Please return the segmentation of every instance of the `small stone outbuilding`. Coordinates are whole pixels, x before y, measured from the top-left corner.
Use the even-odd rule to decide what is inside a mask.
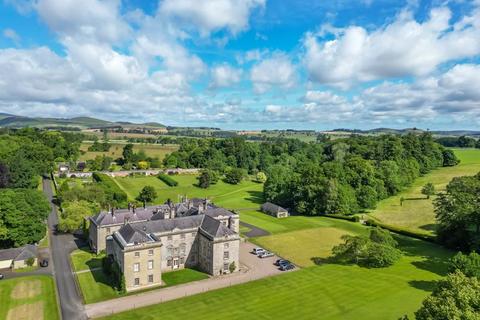
[[[289,214],[288,210],[270,202],[265,202],[261,207],[261,211],[269,215],[273,216],[277,218],[284,218],[289,216]]]

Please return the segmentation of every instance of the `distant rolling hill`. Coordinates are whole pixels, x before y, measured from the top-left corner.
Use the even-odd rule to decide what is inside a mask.
[[[166,127],[159,123],[154,123],[138,124],[127,122],[115,122],[89,117],[59,118],[26,117],[8,114],[4,113],[0,113],[0,127],[19,128],[29,127],[46,128],[54,128],[56,127],[86,129],[91,128],[114,127],[126,127],[131,128],[135,127],[154,128],[161,128]]]

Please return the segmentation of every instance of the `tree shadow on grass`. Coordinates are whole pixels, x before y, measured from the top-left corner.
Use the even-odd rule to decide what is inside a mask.
[[[435,288],[438,282],[434,281],[417,280],[413,280],[408,282],[410,286],[414,287],[414,288],[428,292],[432,292]]]
[[[245,199],[247,200],[257,204],[262,204],[264,201],[263,192],[261,191],[247,191],[247,192],[249,196]]]
[[[95,281],[96,282],[105,284],[115,289],[114,286],[112,276],[107,274],[102,270],[92,270],[91,273]]]
[[[440,246],[440,245],[404,236],[394,235],[395,240],[399,243],[399,248],[402,252],[404,256],[418,258],[418,261],[412,261],[411,264],[417,268],[424,270],[443,276],[447,275],[448,271],[448,261],[451,256],[453,256],[453,252],[447,250]]]
[[[419,228],[424,230],[431,231],[436,231],[437,229],[437,225],[435,224],[426,224],[419,227]]]
[[[334,256],[331,256],[326,258],[324,257],[313,257],[310,259],[315,265],[319,266],[327,264],[347,265],[353,265],[353,263],[350,263],[338,258]]]

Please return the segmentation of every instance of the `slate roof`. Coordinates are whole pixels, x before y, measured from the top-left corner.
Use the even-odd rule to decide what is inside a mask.
[[[176,230],[183,230],[201,228],[199,229],[212,238],[228,236],[237,234],[235,232],[227,227],[221,222],[208,215],[194,215],[192,216],[180,217],[172,219],[163,219],[140,222],[125,225],[116,232],[123,240],[127,244],[136,244],[154,241],[157,240],[149,236],[151,234],[167,233]]]
[[[161,206],[148,206],[145,208],[141,207],[136,209],[134,214],[132,210],[126,209],[118,209],[114,210],[114,215],[110,212],[103,211],[96,215],[90,218],[96,225],[101,226],[119,224],[125,223],[126,218],[129,222],[144,221],[150,220],[157,210],[162,207],[167,205],[163,205]]]
[[[217,237],[227,236],[236,234],[235,232],[227,227],[221,222],[207,215],[204,218],[200,228],[203,231],[208,235],[214,238]]]
[[[118,231],[119,233],[125,241],[127,243],[136,244],[150,242],[155,241],[147,235],[142,229],[132,227],[132,225],[131,224],[127,224]]]
[[[204,214],[214,218],[220,216],[232,216],[236,215],[232,212],[220,207],[212,206],[206,209],[204,213]]]
[[[275,213],[282,212],[287,212],[289,211],[277,205],[270,202],[266,202],[261,206],[261,210],[265,212]]]
[[[37,247],[34,245],[27,245],[22,247],[16,248],[12,248],[8,249],[0,250],[0,261],[9,260],[21,261],[33,257],[34,259],[37,255]]]

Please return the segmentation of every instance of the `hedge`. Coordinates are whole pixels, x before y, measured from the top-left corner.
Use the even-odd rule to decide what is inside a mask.
[[[359,222],[360,218],[358,216],[348,215],[330,214],[323,214],[322,216],[330,217],[331,218],[345,220],[353,222]]]
[[[106,174],[96,172],[92,174],[93,180],[104,190],[109,200],[114,201],[118,206],[126,205],[128,198],[127,194],[119,187],[111,177]]]
[[[368,219],[366,222],[366,225],[371,226],[378,226],[385,229],[398,234],[403,235],[422,240],[434,243],[438,243],[437,241],[437,237],[434,235],[423,234],[412,231],[401,227],[384,224],[380,222],[376,221],[372,219]]]
[[[169,176],[165,174],[161,173],[157,175],[158,178],[169,186],[173,187],[178,185],[178,182]]]

